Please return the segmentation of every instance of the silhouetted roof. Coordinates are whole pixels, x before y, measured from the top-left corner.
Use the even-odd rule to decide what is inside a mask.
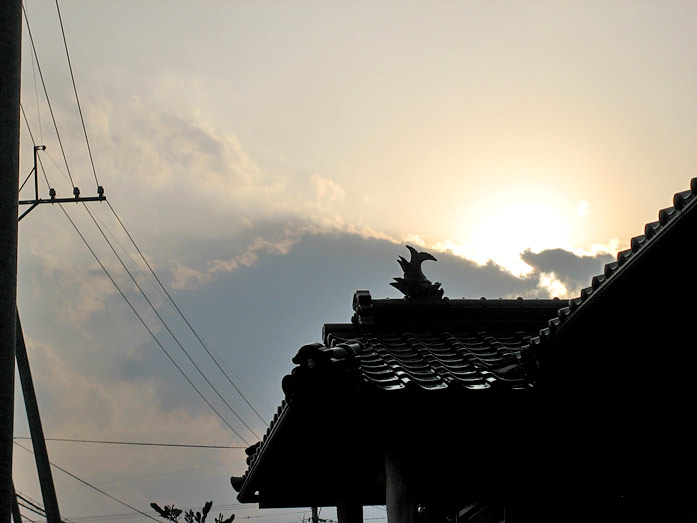
[[[283,381],[284,392],[290,396],[305,388],[316,387],[314,376],[319,373],[353,372],[354,386],[368,386],[391,392],[409,387],[426,390],[438,390],[450,387],[472,390],[484,390],[492,387],[525,388],[533,385],[527,378],[521,349],[529,344],[531,338],[565,303],[559,300],[504,300],[468,299],[418,303],[398,299],[373,300],[367,291],[358,291],[354,297],[355,313],[352,324],[324,324],[323,342],[304,346],[292,360],[298,365]]]
[[[403,423],[413,405],[422,417],[433,406],[437,410],[429,420],[456,412],[452,407],[466,403],[470,414],[482,403],[479,416],[515,415],[515,408],[505,408],[536,388],[539,378],[557,373],[555,357],[571,346],[586,343],[587,332],[605,328],[616,320],[612,343],[631,339],[640,343],[642,325],[636,325],[631,316],[646,307],[661,307],[661,323],[671,322],[665,306],[678,307],[678,303],[656,303],[670,295],[680,296],[680,289],[661,290],[664,282],[680,285],[697,255],[694,234],[697,229],[697,177],[691,181],[689,190],[674,195],[673,206],[659,212],[657,221],[645,225],[644,234],[631,239],[631,248],[618,254],[577,298],[569,300],[416,300],[412,299],[374,300],[366,290],[355,293],[352,323],[324,325],[322,342],[303,346],[292,360],[297,365],[282,382],[286,397],[262,441],[248,450],[248,471],[242,478],[231,478],[242,502],[259,501],[261,506],[288,506],[331,505],[334,501],[324,482],[303,473],[303,460],[316,455],[322,459],[347,450],[334,450],[337,443],[318,436],[306,426],[321,412],[328,430],[334,429],[353,450],[353,457],[367,455],[364,467],[375,473],[375,460],[370,462],[372,447],[355,428],[363,416],[372,416],[373,423],[397,405],[404,409],[393,419]],[[617,352],[620,366],[634,356],[623,351],[597,352],[598,339],[591,336],[590,345],[581,345],[582,358],[602,366],[605,356]],[[364,504],[379,504],[384,493],[370,482],[362,483]],[[583,386],[590,377],[588,367],[571,361]],[[651,330],[652,339],[660,341],[661,332],[672,327],[661,324]],[[632,375],[612,370],[615,381]],[[681,323],[690,315],[678,308]],[[680,274],[666,276],[675,266]],[[347,425],[349,435],[340,434]],[[302,487],[314,481],[311,489]]]
[[[525,371],[530,364],[523,359],[522,349],[529,345],[530,340],[565,303],[557,299],[463,299],[420,302],[401,299],[372,299],[368,291],[356,291],[353,302],[355,312],[351,323],[323,325],[323,342],[303,346],[292,360],[297,366],[281,382],[286,397],[261,442],[248,449],[248,471],[243,477],[231,479],[241,502],[260,501],[255,494],[259,482],[270,473],[268,465],[278,459],[287,459],[287,448],[292,447],[297,451],[307,406],[324,416],[348,397],[354,397],[357,404],[371,397],[394,396],[397,401],[400,394],[417,395],[425,402],[442,400],[441,393],[454,397],[487,394],[496,391],[517,392],[533,386]],[[267,502],[266,506],[304,506],[300,500]],[[318,398],[338,398],[321,407],[317,407]],[[308,446],[316,450],[317,442]]]
[[[603,273],[592,278],[590,286],[582,290],[579,297],[569,300],[568,305],[560,309],[556,315],[548,321],[548,325],[540,331],[539,335],[532,338],[530,347],[523,352],[531,352],[529,358],[538,360],[542,352],[558,342],[588,310],[602,302],[603,296],[621,280],[627,281],[627,276],[635,266],[648,263],[648,258],[658,256],[668,263],[654,264],[657,271],[670,270],[671,259],[677,261],[677,257],[684,257],[687,249],[695,245],[694,230],[688,229],[693,224],[687,224],[687,217],[694,219],[697,207],[697,178],[692,178],[689,190],[674,194],[672,206],[659,211],[658,220],[645,225],[644,234],[631,238],[629,249],[618,252],[616,260],[605,265]],[[666,244],[676,234],[681,234],[677,239],[677,245],[666,248]],[[638,281],[631,284],[640,287],[646,282]],[[653,277],[661,276],[654,271]],[[684,224],[689,227],[682,231]]]

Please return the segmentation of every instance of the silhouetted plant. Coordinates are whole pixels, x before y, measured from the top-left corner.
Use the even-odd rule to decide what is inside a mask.
[[[185,513],[180,509],[178,509],[173,505],[165,505],[163,509],[157,503],[151,503],[150,505],[161,517],[174,523],[178,523],[181,516],[183,513],[185,523],[205,523],[208,514],[212,506],[212,501],[208,501],[204,506],[200,512],[194,512],[190,510]],[[232,514],[227,520],[221,512],[218,517],[215,518],[215,523],[232,523],[236,515]]]

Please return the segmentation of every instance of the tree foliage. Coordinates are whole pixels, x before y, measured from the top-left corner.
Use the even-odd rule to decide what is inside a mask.
[[[184,513],[183,510],[177,508],[173,505],[165,505],[163,509],[157,503],[151,503],[150,506],[163,518],[174,523],[180,523],[178,522],[183,513],[185,523],[205,523],[207,516],[211,509],[213,503],[209,500],[204,506],[200,512],[194,512],[190,510]],[[215,518],[215,523],[232,523],[235,517],[234,513],[229,518],[225,518],[221,512],[218,517]]]

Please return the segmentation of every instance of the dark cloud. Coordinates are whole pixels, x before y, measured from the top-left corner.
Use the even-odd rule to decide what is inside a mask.
[[[396,258],[409,255],[404,245],[343,232],[320,233],[298,220],[289,218],[249,224],[242,235],[223,242],[217,235],[207,238],[203,235],[168,252],[177,262],[206,277],[194,278],[189,286],[172,289],[177,277],[169,258],[161,259],[156,252],[151,259],[184,313],[208,345],[238,377],[269,405],[269,409],[257,405],[268,419],[282,398],[281,379],[292,367],[291,358],[302,344],[320,340],[323,323],[350,322],[352,299],[355,290],[369,290],[374,298],[401,298],[401,294],[389,284],[402,273]],[[38,343],[55,346],[67,364],[62,374],[88,377],[85,388],[98,381],[104,394],[114,399],[117,411],[139,408],[119,399],[124,389],[151,391],[147,401],[165,417],[184,410],[194,416],[208,411],[116,292],[100,294],[105,303],[94,307],[82,323],[82,335],[76,340],[70,325],[48,327],[50,316],[58,311],[60,300],[46,289],[43,295],[25,297],[27,316],[26,329]],[[525,260],[538,270],[520,279],[493,263],[482,266],[451,254],[434,252],[438,262],[424,262],[423,271],[432,282],[440,282],[449,298],[548,297],[548,291],[540,286],[540,272],[553,272],[566,282],[574,282],[598,271],[605,257],[585,258],[560,250],[524,253]],[[162,304],[165,300],[144,281],[144,286],[171,328],[206,375],[247,421],[258,429],[260,424],[220,373],[176,314]],[[200,389],[236,427],[241,429],[224,407],[150,311],[142,314],[168,351]],[[116,277],[140,311],[147,310],[123,273]],[[244,257],[255,242],[272,247],[256,249],[252,258]]]
[[[605,253],[601,253],[594,256],[580,256],[568,251],[559,248],[546,250],[536,253],[526,250],[521,254],[521,258],[538,272],[553,273],[567,288],[570,295],[577,295],[582,288],[588,286],[593,276],[602,273],[604,265],[614,260],[613,256]]]

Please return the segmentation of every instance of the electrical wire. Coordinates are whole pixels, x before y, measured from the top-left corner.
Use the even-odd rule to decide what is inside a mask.
[[[24,507],[42,516],[46,516],[46,512],[45,508],[41,506],[37,503],[27,498],[20,493],[15,490],[15,494],[19,500],[32,507],[35,510],[33,510],[27,506]]]
[[[160,285],[168,296],[169,300],[198,340],[218,368],[246,403],[265,425],[268,426],[266,421],[252,405],[242,392],[223,369],[218,362],[213,356],[208,348],[183,314],[157,276],[154,272],[130,234],[125,227],[122,221],[118,216],[112,206],[108,205],[133,244]],[[99,185],[98,181],[92,153],[77,90],[62,17],[58,0],[55,0],[56,7],[59,19],[63,41],[71,77],[74,92],[92,168],[96,183]],[[34,56],[52,118],[70,183],[74,188],[75,186],[60,135],[48,94],[42,71],[40,65],[26,10],[23,5],[23,10]],[[175,340],[180,346],[195,367],[225,404],[231,411],[245,426],[248,430],[257,437],[260,437],[230,406],[227,402],[201,371],[175,337]],[[155,313],[159,316],[143,292],[143,295],[148,302]],[[160,317],[166,329],[174,336],[169,328]],[[121,262],[124,267],[130,273],[123,262]]]
[[[34,54],[30,53],[32,60],[32,67],[34,90],[36,107],[39,126],[39,131],[41,140],[43,143],[43,132],[41,118],[41,114],[39,102],[38,90],[36,76],[36,62]],[[24,0],[23,3],[26,4],[28,0]]]
[[[41,506],[38,502],[30,498],[26,495],[20,492],[15,490],[15,494],[17,498],[34,507],[38,510],[43,511],[45,514],[45,508]]]
[[[158,520],[146,513],[111,495],[99,488],[80,478],[74,474],[59,466],[52,462],[49,462],[51,466],[57,469],[83,484],[109,498],[149,519],[160,522]],[[33,451],[14,441],[13,443],[29,453],[34,454]]]
[[[156,316],[196,370],[235,417],[253,434],[260,439],[261,438],[239,415],[227,401],[193,359],[157,310],[142,288],[117,252],[108,238],[94,217],[88,206],[83,201],[83,206],[118,260],[126,271],[133,282]]]
[[[170,303],[178,313],[193,334],[215,364],[228,381],[235,389],[246,403],[263,423],[268,426],[267,422],[252,405],[242,392],[220,365],[207,346],[188,320],[176,303],[152,267],[116,212],[108,200],[107,204],[129,239],[155,279],[168,298]]]
[[[110,514],[104,514],[73,517],[72,522],[77,523],[96,521],[103,521],[129,519],[140,517],[138,513],[114,513]],[[243,506],[240,504],[228,504],[226,505],[213,505],[211,509],[211,513],[218,511],[225,511],[233,509],[238,510],[249,510],[257,507]],[[181,511],[186,512],[190,510],[196,511],[201,509],[198,507],[184,507]],[[155,512],[151,512],[152,515],[156,514]]]
[[[21,193],[22,190],[31,176],[34,172],[34,168],[32,168],[22,184],[21,184],[19,188],[18,193]]]
[[[78,228],[62,206],[59,206],[65,215],[78,233],[88,248],[121,295],[156,342],[174,365],[204,401],[218,416],[245,444],[249,445],[249,442],[237,431],[224,418],[203,395],[166,350],[156,337],[118,286]],[[116,252],[112,245],[99,227],[89,209],[83,205],[90,215],[112,250],[138,287],[141,292],[153,310],[165,327],[170,333],[192,363],[216,393],[236,417],[257,437],[259,437],[239,416],[217,390],[199,368],[166,324],[135,280],[130,272]],[[26,124],[33,142],[35,143],[28,120],[24,112]],[[63,156],[70,176],[70,172],[65,155]],[[73,178],[69,176],[71,183]]]
[[[46,509],[38,502],[32,499],[27,495],[22,493],[15,490],[15,494],[17,498],[23,502],[21,504],[18,500],[18,505],[46,518]],[[62,516],[61,517],[62,523],[74,523],[74,522]]]
[[[129,300],[108,271],[76,225],[65,210],[62,205],[58,205],[94,257],[102,269],[125,301],[141,323],[146,329],[156,343],[179,372],[196,392],[199,396],[218,417],[223,423],[245,443],[249,446],[249,442],[234,429],[229,423],[200,391],[168,352]]]
[[[138,262],[134,258],[126,247],[121,242],[104,221],[97,213],[94,213],[95,218],[99,221],[101,225],[109,234],[112,239],[128,257],[139,272],[150,284],[158,293],[165,303],[169,304],[167,297],[157,285],[140,266]]]
[[[31,140],[34,147],[38,144],[36,142],[33,134],[31,130],[31,126],[29,124],[27,116],[21,103],[20,102],[20,107],[25,123],[28,132]],[[50,189],[50,186],[40,155],[37,156],[40,166],[41,166],[41,170],[47,185]]]
[[[50,100],[40,64],[33,37],[31,30],[29,21],[25,7],[22,4],[22,9],[29,36],[32,49],[36,62],[47,103],[62,154],[70,182],[74,188],[75,187],[69,167],[64,147],[60,135],[53,110]]]
[[[27,505],[20,501],[17,501],[18,506],[19,506],[36,514],[41,516],[46,517],[46,515],[45,511],[41,511],[34,508],[28,505]]]
[[[99,186],[99,182],[98,180],[88,136],[79,98],[75,80],[71,61],[65,32],[60,8],[59,5],[58,0],[55,0],[55,3],[58,15],[61,31],[68,64],[73,88],[84,135],[95,180],[97,186]]]
[[[62,438],[43,438],[47,441],[70,442],[100,444],[125,445],[145,446],[168,447],[193,448],[212,449],[242,449],[247,448],[242,446],[205,445],[191,444],[158,443],[143,442],[121,441],[93,440]],[[14,439],[28,440],[32,437],[20,436],[14,436]]]
[[[206,465],[184,469],[156,473],[136,476],[132,476],[106,481],[94,483],[98,485],[103,485],[123,482],[126,481],[131,481],[178,474],[185,472],[189,472],[202,470],[222,466],[226,466],[232,463],[238,463],[243,460],[236,460],[229,462],[223,462],[210,465]]]

